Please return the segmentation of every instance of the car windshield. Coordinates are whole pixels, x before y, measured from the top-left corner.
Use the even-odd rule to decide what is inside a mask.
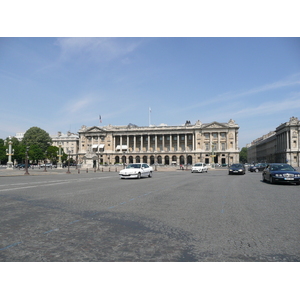
[[[270,167],[270,170],[273,171],[294,171],[294,168],[292,166],[283,164],[281,165],[274,165]]]
[[[129,164],[126,168],[128,169],[135,168],[141,168],[141,164]]]
[[[198,163],[198,164],[193,165],[195,166],[202,166],[202,164]]]
[[[244,167],[240,164],[234,164],[230,167],[235,168],[241,168]]]

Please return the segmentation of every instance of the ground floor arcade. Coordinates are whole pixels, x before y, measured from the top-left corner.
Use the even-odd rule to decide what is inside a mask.
[[[78,162],[84,166],[82,167],[92,167],[94,168],[104,164],[118,164],[141,163],[146,163],[152,165],[156,164],[163,165],[192,165],[197,162],[202,162],[208,164],[218,163],[219,164],[230,164],[235,163],[239,161],[239,155],[236,153],[216,153],[213,155],[210,153],[177,153],[161,154],[163,153],[155,154],[151,153],[133,154],[118,153],[110,154],[106,154],[94,154],[89,157],[85,156],[80,156]]]

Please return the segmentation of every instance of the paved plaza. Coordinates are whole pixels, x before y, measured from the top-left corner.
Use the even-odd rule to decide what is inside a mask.
[[[261,173],[247,173],[242,176],[229,176],[227,169],[209,170],[207,174],[197,174],[175,168],[155,171],[152,178],[120,180],[116,170],[84,171],[71,168],[71,174],[66,174],[66,169],[60,170],[53,169],[46,172],[39,169],[29,170],[30,175],[24,175],[24,170],[0,170],[0,261],[5,262],[257,262],[300,261],[299,228],[299,216],[300,208],[299,195],[300,187],[295,185],[272,185],[261,181]]]

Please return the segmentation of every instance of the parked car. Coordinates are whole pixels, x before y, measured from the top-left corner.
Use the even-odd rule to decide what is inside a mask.
[[[152,177],[153,168],[152,167],[145,163],[132,163],[134,164],[129,164],[126,168],[121,170],[119,173],[120,178],[122,179],[127,178],[136,178],[140,179],[142,177]]]
[[[229,175],[238,174],[244,175],[246,171],[244,165],[242,164],[232,164],[229,168],[229,173],[228,173]]]
[[[46,165],[46,168],[51,168],[52,166],[52,164],[50,163],[45,163],[47,164],[42,164],[39,166],[44,168]]]
[[[255,165],[248,168],[250,169],[247,169],[251,172],[257,172],[262,171],[266,168],[268,164],[266,163],[259,163]]]
[[[265,169],[262,174],[262,179],[265,183],[267,181],[272,184],[274,183],[281,182],[295,183],[300,186],[300,173],[295,170],[291,165],[282,163],[270,163]]]
[[[26,164],[17,164],[16,166],[15,164],[15,168],[26,168]],[[29,169],[31,165],[28,163],[27,166]]]
[[[198,173],[208,172],[208,169],[205,163],[196,163],[192,166],[191,173],[197,172]]]

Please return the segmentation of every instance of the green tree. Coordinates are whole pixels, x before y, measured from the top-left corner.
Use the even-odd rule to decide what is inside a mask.
[[[49,146],[47,149],[47,157],[52,163],[56,164],[58,156],[59,148],[55,146]]]
[[[29,159],[30,160],[37,163],[40,160],[44,160],[46,156],[45,151],[44,151],[36,144],[34,144],[29,147],[28,155]]]
[[[0,164],[6,164],[8,159],[6,154],[6,150],[7,148],[4,144],[4,140],[2,139],[0,139]]]
[[[248,162],[247,159],[247,149],[248,151],[247,147],[243,147],[241,150],[239,156],[240,154],[240,162],[244,163]]]
[[[51,143],[52,145],[52,140],[50,136],[47,132],[42,129],[38,127],[32,127],[26,131],[23,138],[22,143],[22,144],[30,147],[33,145],[35,145],[40,148],[40,149],[44,154]]]

